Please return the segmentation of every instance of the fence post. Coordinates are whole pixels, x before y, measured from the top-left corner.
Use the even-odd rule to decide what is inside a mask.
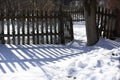
[[[74,35],[73,30],[73,24],[71,16],[69,16],[70,18],[70,26],[71,38],[71,42],[74,38],[74,36],[73,33]]]
[[[59,26],[58,24],[59,29],[59,33],[60,41],[61,44],[65,44],[64,31],[64,27],[63,18],[63,14],[61,6],[60,5],[59,12],[59,16],[58,14],[59,22]]]

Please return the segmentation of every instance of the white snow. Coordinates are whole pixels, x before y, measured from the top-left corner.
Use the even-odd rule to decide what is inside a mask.
[[[0,44],[0,80],[120,80],[120,73],[119,75],[120,69],[120,42],[119,44],[120,39],[118,39],[115,41],[110,40],[101,38],[97,44],[93,46],[86,46],[86,39],[85,28],[84,23],[77,23],[79,24],[74,24],[74,28],[75,40],[65,45],[14,45],[10,44],[12,45],[5,44],[7,45]]]

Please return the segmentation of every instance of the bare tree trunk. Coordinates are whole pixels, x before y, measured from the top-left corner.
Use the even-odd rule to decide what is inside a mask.
[[[86,27],[87,41],[87,45],[90,46],[95,44],[98,40],[98,36],[96,24],[96,0],[90,0],[92,1],[86,0],[85,0],[84,5],[85,17],[86,23]]]

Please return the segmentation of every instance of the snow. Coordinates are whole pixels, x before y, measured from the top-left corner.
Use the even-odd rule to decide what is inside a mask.
[[[75,40],[65,45],[20,45],[4,44],[6,45],[0,44],[0,80],[120,80],[120,73],[119,75],[120,69],[120,39],[118,39],[115,41],[114,41],[107,39],[100,38],[99,42],[96,45],[92,46],[86,46],[86,38],[84,22],[80,23],[76,23],[74,24],[74,28]]]

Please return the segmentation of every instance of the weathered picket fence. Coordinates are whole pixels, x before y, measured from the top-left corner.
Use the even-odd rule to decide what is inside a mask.
[[[84,21],[85,21],[84,12],[84,11],[83,7],[79,7],[81,8],[67,8],[63,10],[64,12],[70,15],[71,15],[72,19],[73,22]]]
[[[114,38],[115,25],[116,21],[115,15],[113,13],[110,9],[107,9],[102,7],[98,7],[96,15],[96,25],[98,29],[98,36],[100,36],[104,38],[109,38],[110,39]]]
[[[50,14],[45,11],[37,12],[39,11],[26,11],[22,13],[24,14],[17,15],[19,14],[16,15],[16,13],[8,14],[10,13],[6,14],[0,13],[0,27],[1,31],[0,36],[1,43],[10,44],[64,44],[68,42],[73,40],[73,26],[71,17],[68,15],[63,14],[65,13],[59,12],[53,12]]]

